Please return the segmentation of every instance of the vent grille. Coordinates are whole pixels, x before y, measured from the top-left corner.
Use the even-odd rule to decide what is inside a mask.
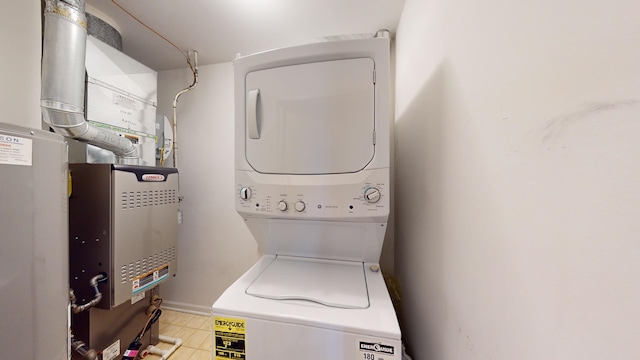
[[[177,203],[176,190],[174,189],[163,189],[165,190],[133,191],[126,191],[121,193],[121,209],[123,210],[140,208]]]
[[[121,281],[123,284],[160,267],[176,259],[176,248],[174,246],[163,251],[127,264],[121,267]]]

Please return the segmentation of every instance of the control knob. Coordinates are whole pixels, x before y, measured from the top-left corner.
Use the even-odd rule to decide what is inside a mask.
[[[294,206],[296,211],[299,212],[300,212],[304,211],[306,206],[304,202],[302,201],[297,201]]]
[[[280,200],[278,204],[278,209],[283,212],[287,210],[288,209],[288,205],[284,200]]]
[[[364,199],[369,203],[376,203],[380,200],[381,196],[380,190],[374,187],[370,187],[365,190],[364,195]]]
[[[240,191],[240,198],[243,200],[249,200],[251,197],[251,189],[247,187],[242,187]]]

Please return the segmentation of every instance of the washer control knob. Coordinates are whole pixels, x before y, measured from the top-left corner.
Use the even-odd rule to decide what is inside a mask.
[[[380,190],[374,187],[370,187],[365,190],[364,195],[365,200],[369,203],[376,203],[380,200],[381,196]]]
[[[288,209],[288,205],[284,200],[280,200],[278,204],[278,209],[283,212],[287,210]]]
[[[304,211],[306,206],[304,202],[303,201],[299,201],[295,203],[295,209],[297,212],[301,212]]]
[[[249,200],[251,197],[251,189],[247,187],[243,187],[240,191],[240,198],[243,200]]]

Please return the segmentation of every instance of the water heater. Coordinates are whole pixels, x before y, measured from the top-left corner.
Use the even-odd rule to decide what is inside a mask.
[[[0,358],[8,359],[39,360],[43,359],[66,360],[69,355],[69,341],[68,307],[69,303],[67,221],[68,202],[67,197],[67,146],[60,135],[44,131],[24,128],[0,123],[0,205],[0,328]]]

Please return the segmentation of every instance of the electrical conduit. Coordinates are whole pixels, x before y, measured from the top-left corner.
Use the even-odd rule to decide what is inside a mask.
[[[181,95],[191,90],[197,86],[198,82],[198,71],[197,58],[198,52],[194,50],[193,52],[194,56],[194,63],[192,67],[192,70],[194,78],[193,83],[188,87],[180,91],[175,95],[173,103],[173,115],[172,119],[173,135],[173,167],[178,168],[178,161],[177,152],[178,148],[177,141],[177,117],[176,112],[178,100]],[[188,61],[191,67],[191,61],[188,57]]]

